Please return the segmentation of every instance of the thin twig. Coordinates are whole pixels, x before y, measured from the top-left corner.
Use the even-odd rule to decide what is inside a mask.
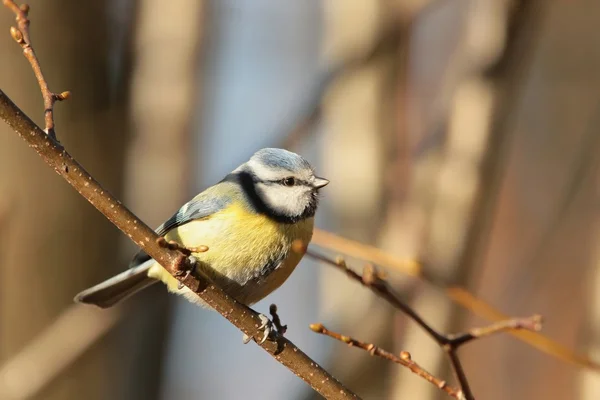
[[[458,389],[449,385],[443,380],[434,376],[414,361],[413,361],[409,352],[403,351],[398,356],[372,344],[363,342],[348,336],[339,334],[328,329],[322,324],[310,324],[310,329],[317,333],[325,335],[345,343],[350,347],[356,347],[366,351],[373,356],[377,356],[401,365],[409,369],[416,374],[445,392],[450,396],[457,399],[463,399],[462,392]]]
[[[459,347],[473,340],[508,330],[519,329],[537,330],[541,329],[541,317],[536,315],[523,319],[512,319],[494,324],[488,327],[473,329],[465,333],[450,335],[441,334],[431,326],[397,294],[393,290],[373,266],[369,265],[364,268],[362,276],[348,267],[342,257],[333,260],[308,249],[297,243],[293,248],[295,251],[304,252],[312,258],[318,260],[335,267],[352,279],[360,283],[404,313],[415,322],[439,345],[449,358],[453,371],[466,400],[474,400],[468,380],[457,353]]]
[[[453,302],[474,314],[491,322],[500,322],[511,318],[496,308],[470,293],[464,288],[436,279],[428,274],[418,261],[411,259],[402,259],[373,246],[348,239],[316,228],[311,243],[334,253],[343,254],[349,257],[356,258],[411,276],[415,277],[440,290]],[[521,330],[510,330],[509,334],[539,350],[563,361],[585,368],[600,371],[600,364],[587,356],[580,354],[548,337],[535,331]]]
[[[0,90],[0,117],[23,139],[37,152],[40,157],[115,225],[151,257],[164,267],[175,277],[208,304],[246,334],[254,333],[261,324],[258,314],[242,304],[237,302],[226,294],[198,269],[195,274],[180,274],[192,268],[188,257],[180,251],[161,246],[158,235],[105,189],[55,140],[53,134],[47,134],[40,128]],[[359,398],[292,343],[281,335],[276,335],[276,341],[267,340],[260,346],[324,397],[330,399]],[[27,14],[28,7],[16,7],[13,1],[4,0],[4,4],[17,14],[17,20],[26,28],[29,22],[22,19],[21,13]],[[36,72],[36,76],[41,82],[42,93],[48,87],[42,75]],[[34,54],[27,36],[26,47]],[[40,65],[32,62],[34,69]],[[28,30],[24,30],[28,37]]]
[[[539,314],[524,318],[516,318],[498,322],[485,327],[473,328],[467,332],[456,335],[449,335],[449,338],[453,345],[457,348],[473,340],[482,338],[496,334],[506,332],[512,330],[520,330],[539,331],[542,327],[542,318]]]
[[[70,92],[55,93],[50,90],[46,81],[43,75],[39,61],[31,44],[29,29],[30,22],[28,18],[29,7],[26,3],[19,6],[12,0],[3,0],[4,5],[14,12],[16,16],[17,27],[11,27],[10,32],[13,39],[21,46],[24,55],[31,65],[40,88],[44,103],[44,108],[45,132],[55,140],[57,140],[54,128],[54,119],[53,112],[55,101],[64,101],[70,97]]]

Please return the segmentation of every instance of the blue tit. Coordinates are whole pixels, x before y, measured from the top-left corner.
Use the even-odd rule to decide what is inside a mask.
[[[327,179],[316,177],[313,168],[304,158],[290,151],[274,148],[267,148],[258,151],[245,163],[238,167],[217,184],[208,188],[183,206],[155,231],[168,241],[172,240],[189,249],[207,246],[209,250],[191,254],[199,261],[196,265],[228,294],[243,304],[251,305],[259,301],[282,285],[298,264],[303,255],[292,250],[292,243],[298,240],[307,245],[312,238],[315,212],[317,208],[320,189],[329,183]],[[142,251],[133,258],[128,270],[82,292],[75,297],[76,302],[91,304],[104,308],[111,307],[133,294],[159,281],[163,282],[171,292],[185,296],[188,300],[203,306],[207,305],[186,287],[182,287],[172,275]]]

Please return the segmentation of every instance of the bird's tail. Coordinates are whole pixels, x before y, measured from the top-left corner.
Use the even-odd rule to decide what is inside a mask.
[[[95,305],[102,308],[107,308],[111,307],[137,292],[157,282],[158,281],[147,276],[148,271],[155,261],[151,259],[135,267],[129,269],[101,283],[81,292],[74,298],[75,302]]]

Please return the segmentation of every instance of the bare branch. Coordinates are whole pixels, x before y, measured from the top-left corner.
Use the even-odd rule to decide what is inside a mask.
[[[459,384],[465,399],[470,400],[474,399],[468,380],[457,353],[459,347],[473,340],[508,330],[518,329],[541,330],[541,317],[536,315],[526,319],[513,319],[500,322],[484,328],[473,329],[465,333],[450,335],[440,333],[430,325],[414,310],[395,293],[382,276],[372,265],[368,265],[364,268],[362,276],[346,266],[344,258],[333,260],[307,249],[299,244],[293,247],[295,251],[304,252],[311,257],[334,267],[343,272],[350,278],[360,283],[401,311],[420,326],[440,347],[447,355],[451,364],[453,372]]]
[[[320,323],[310,325],[310,329],[317,333],[325,335],[345,343],[350,347],[356,347],[366,351],[373,356],[377,356],[401,365],[408,368],[414,373],[448,394],[450,396],[457,399],[463,399],[462,391],[447,384],[445,381],[434,376],[414,361],[412,359],[410,353],[406,351],[402,351],[399,356],[389,352],[374,345],[360,341],[351,337],[339,334],[328,329]]]
[[[370,262],[383,267],[411,276],[416,277],[429,284],[441,290],[452,301],[475,315],[493,322],[507,321],[509,317],[491,305],[462,288],[436,279],[427,274],[423,267],[416,259],[402,259],[373,246],[348,239],[319,229],[315,229],[312,243],[327,250]],[[600,372],[600,364],[586,356],[576,352],[548,337],[535,331],[525,330],[510,330],[508,333],[542,352],[569,363]]]
[[[453,345],[457,348],[473,340],[482,338],[496,334],[506,332],[512,330],[520,330],[539,331],[542,327],[542,317],[539,315],[534,315],[526,318],[516,318],[498,322],[485,327],[474,328],[464,333],[457,335],[450,335],[449,338]]]
[[[161,246],[158,235],[105,189],[54,139],[52,113],[47,112],[52,109],[45,103],[47,120],[51,122],[48,135],[42,130],[0,90],[0,118],[4,121],[39,154],[41,158],[133,241],[181,282],[246,334],[254,334],[261,323],[256,312],[231,298],[199,271],[194,274],[184,274],[193,267],[188,257],[179,250]],[[263,342],[260,346],[324,397],[330,399],[339,399],[357,396],[344,386],[291,342],[280,335],[276,335],[276,340]],[[46,100],[46,95],[50,93],[43,77],[29,40],[27,14],[28,6],[17,7],[13,1],[4,0],[4,4],[17,14],[17,20],[21,28],[15,39],[21,44],[28,59],[33,59],[32,66]],[[47,103],[53,105],[55,98]]]
[[[53,112],[55,102],[65,100],[70,97],[70,92],[55,93],[50,90],[46,81],[43,75],[39,61],[31,44],[29,32],[29,26],[30,22],[28,18],[29,7],[26,3],[19,6],[12,0],[3,0],[4,5],[10,9],[15,13],[18,27],[11,27],[10,32],[13,39],[21,46],[24,55],[31,65],[36,78],[40,87],[44,103],[44,108],[45,132],[56,140],[54,119]]]

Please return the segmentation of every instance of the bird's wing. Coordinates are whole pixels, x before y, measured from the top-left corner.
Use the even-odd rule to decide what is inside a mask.
[[[213,186],[207,189],[182,206],[175,214],[156,229],[156,233],[160,236],[163,236],[171,230],[175,228],[191,221],[206,218],[225,208],[233,199],[231,187],[224,187],[228,183],[219,183],[221,187]],[[139,251],[129,264],[129,268],[133,268],[149,260],[151,257],[143,251]]]
[[[163,236],[168,232],[174,228],[182,225],[193,220],[206,218],[226,207],[233,199],[229,196],[215,196],[215,191],[213,186],[198,195],[189,202],[183,205],[175,214],[156,229],[156,231],[159,236]]]

